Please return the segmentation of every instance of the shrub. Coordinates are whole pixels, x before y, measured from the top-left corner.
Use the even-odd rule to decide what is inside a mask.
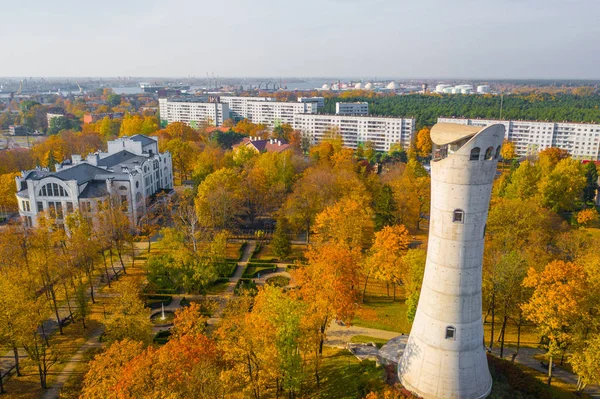
[[[172,333],[168,330],[163,330],[165,331],[160,331],[154,336],[153,341],[156,344],[163,345],[167,343]]]
[[[167,306],[172,302],[173,297],[169,295],[148,295],[146,298],[146,307],[153,309],[161,308],[163,303],[166,307]]]
[[[249,295],[254,296],[258,293],[258,290],[256,285],[252,279],[242,278],[241,278],[237,283],[234,289],[234,294],[236,295],[240,295],[244,293],[248,293]]]
[[[262,264],[249,263],[242,277],[245,278],[253,278],[257,277],[260,272],[261,276],[262,274],[270,272],[275,272],[277,268],[276,266],[266,266]]]
[[[284,287],[288,285],[290,281],[290,278],[285,276],[277,275],[279,276],[275,276],[268,278],[265,283],[276,287]]]
[[[247,246],[248,244],[245,240],[240,247],[239,252],[238,261],[240,261],[242,260],[245,249]]]

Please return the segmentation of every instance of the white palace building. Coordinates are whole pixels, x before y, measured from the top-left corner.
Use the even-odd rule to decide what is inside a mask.
[[[126,208],[132,227],[138,223],[146,211],[147,198],[160,191],[173,188],[173,175],[171,153],[158,153],[158,138],[139,135],[124,137],[108,142],[108,152],[97,152],[89,155],[84,159],[79,155],[73,155],[71,159],[56,165],[56,172],[51,172],[46,169],[38,169],[22,172],[22,176],[16,178],[17,194],[20,215],[27,226],[37,226],[37,213],[50,209],[56,216],[58,224],[62,223],[67,214],[79,210],[87,217],[93,218],[98,209],[98,203],[114,194]]]

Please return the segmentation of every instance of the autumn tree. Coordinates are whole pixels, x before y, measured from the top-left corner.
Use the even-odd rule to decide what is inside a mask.
[[[600,334],[596,334],[586,340],[586,344],[582,349],[577,351],[571,356],[570,361],[574,371],[578,376],[576,392],[581,392],[587,385],[600,383],[600,370],[597,365],[600,364]]]
[[[543,271],[539,272],[532,268],[529,269],[528,274],[522,285],[533,289],[533,294],[528,302],[522,305],[526,318],[537,325],[538,330],[542,336],[547,338],[549,362],[548,373],[548,382],[550,386],[552,379],[552,373],[553,359],[560,351],[568,346],[573,337],[573,329],[576,324],[582,322],[586,315],[585,303],[587,290],[586,277],[584,268],[576,263],[559,261],[553,261],[546,265]]]
[[[362,249],[370,244],[373,234],[374,225],[372,211],[369,207],[365,207],[363,202],[352,198],[343,198],[334,204],[326,208],[316,216],[314,229],[320,243],[332,242],[351,249],[357,248]]]
[[[113,311],[111,317],[106,321],[105,338],[108,342],[120,341],[127,338],[138,341],[148,343],[150,339],[151,325],[149,317],[149,313],[140,297],[139,281],[132,278],[120,282],[116,290],[117,294],[113,299],[112,308]]]
[[[314,346],[314,353],[318,354],[314,360],[315,377],[318,384],[320,380],[319,369],[327,325],[335,318],[347,322],[351,321],[356,309],[354,304],[360,301],[360,291],[359,286],[361,270],[361,255],[359,249],[350,249],[335,243],[328,243],[317,248],[311,248],[306,254],[308,261],[307,265],[294,271],[293,275],[300,289],[296,291],[298,298],[306,303],[306,318],[303,322],[310,331],[313,337],[311,341]]]
[[[593,162],[588,162],[584,167],[584,171],[586,180],[586,184],[584,188],[583,195],[583,202],[586,204],[591,203],[593,204],[597,194],[598,188],[598,173],[596,164]]]
[[[556,212],[569,211],[574,210],[582,200],[583,192],[586,182],[583,167],[579,162],[569,158],[566,158],[559,161],[551,172],[543,177],[539,185],[539,190],[542,202],[546,206]]]
[[[191,302],[189,306],[178,309],[175,313],[175,318],[173,322],[173,328],[170,330],[173,338],[177,339],[185,335],[195,335],[204,333],[204,332],[208,318],[202,315],[201,306],[197,303]]]
[[[405,271],[404,278],[404,288],[406,293],[407,315],[407,320],[412,323],[415,317],[420,295],[424,274],[427,254],[425,250],[420,248],[413,249],[409,249],[406,254],[402,259],[403,267]]]
[[[589,225],[591,225],[597,223],[599,215],[598,214],[597,210],[594,208],[588,208],[578,212],[576,218],[577,218],[577,222],[579,225],[587,227]]]
[[[403,225],[396,225],[392,226],[387,226],[375,233],[373,243],[368,256],[364,263],[366,265],[364,278],[363,299],[366,292],[368,280],[371,275],[378,279],[394,285],[394,301],[395,299],[395,285],[401,283],[404,279],[405,272],[403,269],[402,258],[408,249],[409,241],[408,232]]]
[[[432,143],[430,134],[430,130],[428,127],[424,127],[417,133],[416,142],[416,147],[418,155],[423,158],[426,158],[430,156],[432,151]]]
[[[232,170],[223,168],[209,175],[199,186],[195,204],[200,223],[206,226],[219,229],[231,227],[234,222],[244,213],[244,209],[243,194],[241,190],[241,180],[239,174]]]
[[[516,149],[515,144],[511,141],[505,139],[502,145],[500,154],[504,162],[510,161],[516,157]]]
[[[144,349],[143,343],[129,339],[123,339],[112,344],[101,353],[95,356],[89,364],[88,370],[84,377],[81,395],[81,399],[98,399],[105,398],[108,392],[113,391],[115,386],[120,379],[124,368],[129,362],[141,354]]]

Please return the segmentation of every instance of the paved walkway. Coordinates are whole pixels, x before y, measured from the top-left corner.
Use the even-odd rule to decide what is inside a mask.
[[[100,326],[93,330],[89,338],[76,352],[67,363],[61,372],[57,376],[49,389],[44,392],[42,399],[54,399],[59,398],[59,392],[70,377],[75,374],[75,369],[80,362],[84,361],[83,357],[84,357],[86,351],[93,348],[101,347],[104,343],[99,342],[99,338],[104,330],[104,326]]]
[[[13,350],[11,349],[0,356],[0,374],[3,378],[8,374],[8,370],[12,370],[15,365]],[[99,297],[103,296],[99,292],[100,288],[106,285],[106,273],[102,264],[98,271],[100,272],[95,275],[93,284],[95,297]],[[43,322],[43,330],[47,336],[51,336],[59,330],[55,312],[52,310],[50,318]],[[113,255],[113,267],[108,267],[108,275],[111,280],[115,280],[115,275],[121,275],[123,270],[117,255]],[[65,301],[59,304],[58,311],[60,319],[63,323],[70,318],[69,304]],[[21,360],[28,357],[23,349],[19,349],[19,359]],[[70,306],[73,311],[76,309],[75,299],[71,297]],[[90,299],[89,289],[86,289],[86,294]],[[125,258],[129,258],[126,254]],[[42,332],[40,328],[40,334]]]
[[[325,345],[340,348],[346,348],[346,344],[355,336],[360,335],[389,340],[399,336],[399,333],[376,329],[354,326],[340,326],[333,321],[328,328],[326,334]],[[522,347],[514,361],[518,363],[547,375],[548,370],[541,366],[540,360],[535,359],[535,356],[545,354],[544,349]],[[575,389],[578,380],[578,376],[559,367],[555,367],[553,371],[553,380],[557,379],[569,384]],[[600,387],[596,385],[588,385],[583,391],[593,398],[600,398]],[[510,360],[515,352],[515,348],[509,347],[504,347],[504,359]],[[494,355],[499,357],[500,348],[495,348],[491,351]]]

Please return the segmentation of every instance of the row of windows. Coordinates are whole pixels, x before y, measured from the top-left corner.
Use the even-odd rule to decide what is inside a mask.
[[[67,197],[68,195],[67,191],[61,186],[56,183],[48,183],[41,188],[38,194],[40,196],[46,196],[63,197]]]
[[[494,155],[494,148],[492,147],[488,147],[485,153],[484,159],[489,160],[498,159],[500,155],[501,147],[502,146],[497,146],[496,150]],[[481,149],[478,147],[474,147],[471,151],[470,156],[470,160],[472,161],[476,161],[480,160],[480,155]]]

